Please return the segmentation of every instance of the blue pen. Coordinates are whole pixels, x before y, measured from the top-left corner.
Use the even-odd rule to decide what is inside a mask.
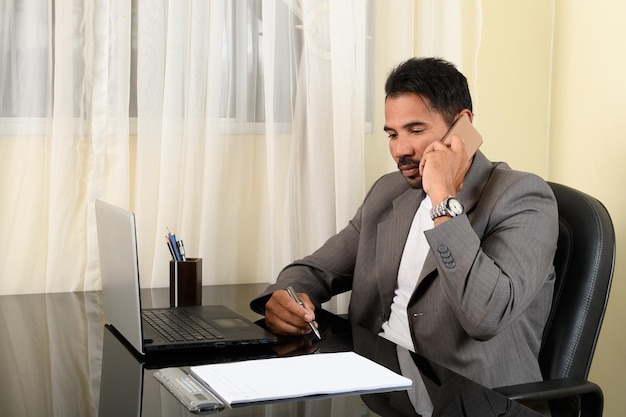
[[[167,237],[169,240],[171,244],[172,248],[174,252],[175,261],[180,261],[181,257],[179,253],[178,248],[176,241],[176,235],[171,232],[169,228],[167,228],[167,233],[168,231]]]
[[[165,236],[166,243],[171,255],[171,256],[174,261],[176,261],[176,257],[171,243],[168,237],[169,236]]]

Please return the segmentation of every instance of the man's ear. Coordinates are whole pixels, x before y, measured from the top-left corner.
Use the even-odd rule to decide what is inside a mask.
[[[473,113],[468,109],[463,109],[459,114],[459,116],[463,116],[467,118],[471,122],[473,122]]]

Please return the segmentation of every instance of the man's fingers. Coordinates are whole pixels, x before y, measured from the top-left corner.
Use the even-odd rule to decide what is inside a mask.
[[[304,308],[298,304],[290,297],[286,291],[276,291],[270,298],[266,304],[265,309],[265,313],[266,323],[269,330],[276,334],[285,335],[301,335],[309,333],[311,330],[307,322],[313,320],[314,316],[310,310],[308,310],[308,305],[313,306],[309,298],[303,295],[307,300],[302,300],[307,308]],[[311,317],[308,321],[305,317]]]

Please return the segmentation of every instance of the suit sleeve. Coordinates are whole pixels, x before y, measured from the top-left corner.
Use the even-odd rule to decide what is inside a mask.
[[[260,314],[264,314],[264,307],[273,292],[292,285],[297,292],[305,292],[318,309],[319,307],[333,296],[351,289],[359,231],[354,219],[341,231],[332,237],[320,248],[311,255],[292,263],[283,269],[279,275],[276,282],[268,287],[260,296],[253,300],[250,305],[252,309]]]
[[[530,305],[547,282],[555,277],[552,264],[558,236],[558,213],[555,199],[548,185],[537,176],[526,174],[491,179],[499,185],[496,192],[487,187],[474,213],[456,217],[425,233],[438,265],[439,280],[437,284],[441,286],[447,301],[463,327],[470,336],[479,340],[488,340],[513,321]],[[470,223],[468,216],[482,216]]]
[[[356,262],[360,236],[361,221],[364,202],[348,225],[338,233],[330,238],[317,250],[312,254],[302,259],[293,262],[281,271],[275,283],[271,285],[258,297],[250,303],[251,309],[263,315],[265,305],[273,292],[292,285],[296,291],[306,293],[318,309],[323,303],[331,299],[334,295],[349,291],[352,287],[353,276]],[[373,185],[365,199],[366,201],[380,180]]]
[[[256,299],[251,302],[251,306],[254,311],[263,314],[265,304],[273,292],[291,285],[299,292],[306,292],[317,307],[335,295],[352,289],[355,270],[358,260],[368,256],[363,250],[363,246],[371,247],[373,243],[371,237],[381,216],[389,211],[390,206],[395,198],[405,192],[409,187],[403,177],[398,173],[385,175],[373,184],[355,215],[345,228],[325,242],[319,249],[309,256],[294,262],[282,270],[277,279],[276,283],[271,285]],[[369,226],[369,235],[363,228]]]

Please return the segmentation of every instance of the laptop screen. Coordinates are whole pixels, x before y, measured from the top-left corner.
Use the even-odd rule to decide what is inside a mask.
[[[101,271],[104,318],[138,351],[144,354],[142,327],[137,245],[134,213],[96,199],[95,207]]]

